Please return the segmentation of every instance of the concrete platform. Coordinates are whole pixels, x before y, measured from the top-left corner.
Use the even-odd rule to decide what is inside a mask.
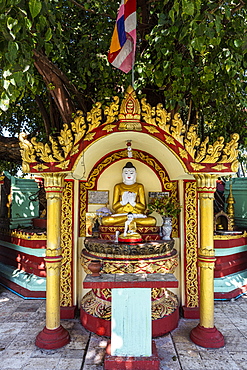
[[[45,324],[45,300],[25,300],[0,286],[0,370],[103,370],[103,360],[107,339],[98,336],[87,331],[81,326],[79,318],[61,321],[62,325],[70,332],[71,342],[62,348],[55,350],[43,350],[36,347],[34,343],[37,335],[43,328]],[[206,349],[193,344],[189,338],[190,331],[198,324],[198,320],[180,319],[178,328],[171,333],[159,338],[155,339],[156,345],[161,362],[160,370],[199,370],[203,369],[218,370],[224,369],[238,370],[247,369],[247,295],[243,296],[234,301],[215,301],[215,324],[225,337],[225,347],[218,349]]]

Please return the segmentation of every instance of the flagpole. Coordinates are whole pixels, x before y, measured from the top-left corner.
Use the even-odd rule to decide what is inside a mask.
[[[133,64],[132,71],[132,86],[134,89],[134,66]]]

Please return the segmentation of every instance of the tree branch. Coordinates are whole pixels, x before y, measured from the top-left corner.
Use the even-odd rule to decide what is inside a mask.
[[[244,1],[240,1],[240,3],[233,9],[232,9],[231,13],[232,15],[236,13],[238,11],[245,5]]]
[[[41,113],[43,119],[45,130],[47,137],[48,137],[51,132],[50,127],[50,121],[49,116],[41,98],[37,95],[35,96],[35,100]]]
[[[20,165],[22,161],[20,152],[19,139],[15,137],[8,137],[0,136],[0,160],[6,161],[15,162]]]
[[[61,116],[63,123],[68,123],[72,120],[72,115],[76,110],[74,106],[73,102],[68,91],[63,83],[62,79],[55,72],[54,74],[54,69],[50,69],[50,63],[44,64],[42,58],[35,57],[34,64],[40,74],[43,78],[47,87],[57,106]]]
[[[42,53],[34,48],[33,52],[35,61],[40,61],[43,65],[48,67],[50,71],[57,75],[60,80],[65,84],[63,85],[72,92],[76,97],[81,110],[82,110],[87,113],[87,108],[82,96],[79,92],[75,86],[59,68],[54,64]],[[43,76],[41,72],[39,70],[39,73]]]

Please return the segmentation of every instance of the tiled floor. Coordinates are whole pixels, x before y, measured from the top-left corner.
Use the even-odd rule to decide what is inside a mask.
[[[106,339],[90,333],[82,327],[78,318],[71,320],[62,320],[62,325],[70,332],[71,342],[59,350],[43,350],[36,347],[34,343],[37,334],[45,326],[45,300],[25,300],[0,286],[0,370],[7,370],[85,370],[103,370],[104,349],[106,345]],[[215,324],[225,337],[225,347],[218,349],[206,349],[198,346],[191,342],[189,338],[190,330],[197,325],[198,320],[189,320],[181,319],[178,328],[171,333],[155,340],[161,362],[160,370],[199,370],[203,369],[218,370],[228,370],[247,369],[247,295],[234,301],[226,302],[215,302]]]

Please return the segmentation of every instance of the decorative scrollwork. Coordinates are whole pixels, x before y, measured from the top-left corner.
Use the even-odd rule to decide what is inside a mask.
[[[154,257],[150,256],[142,257],[138,259],[139,256],[134,257],[130,256],[124,259],[120,256],[115,256],[109,257],[105,260],[106,253],[92,253],[88,257],[86,250],[82,250],[81,257],[81,262],[84,270],[88,275],[90,272],[88,266],[92,259],[98,258],[100,257],[103,262],[102,273],[108,274],[125,273],[173,273],[178,265],[178,253],[174,250],[173,256],[164,256]]]
[[[198,236],[197,209],[196,182],[191,182],[189,181],[185,183],[185,201],[184,205],[185,219],[185,247],[186,245],[185,253],[186,275],[185,283],[186,297],[186,307],[198,307],[199,303],[198,271],[197,270],[197,254]]]
[[[99,126],[101,121],[102,117],[101,103],[97,102],[93,108],[92,108],[90,112],[87,113],[87,121],[89,122],[88,131],[89,132],[90,132],[94,129]]]
[[[128,259],[131,256],[137,258],[141,258],[146,257],[151,255],[158,257],[162,255],[170,255],[173,249],[174,245],[174,238],[168,241],[148,242],[137,243],[132,245],[123,243],[111,243],[106,240],[98,239],[86,238],[84,242],[85,247],[90,253],[97,253],[98,257],[101,253],[106,251],[109,256],[124,256]]]
[[[155,116],[155,108],[150,106],[150,104],[146,102],[146,98],[144,98],[141,100],[142,106],[142,117],[144,121],[145,122],[152,125],[156,125]]]
[[[23,161],[24,162],[28,163],[35,162],[36,158],[35,154],[35,150],[32,144],[28,141],[26,132],[25,134],[23,131],[19,136],[19,140],[20,144],[19,144],[21,149],[21,153]]]
[[[167,112],[161,103],[159,103],[156,108],[156,120],[160,128],[168,133],[170,133],[169,128],[170,128],[170,124],[167,122],[169,122],[171,118],[171,114]]]
[[[85,183],[80,182],[79,195],[79,212],[80,228],[79,233],[80,237],[85,237],[86,235],[86,208],[87,192],[86,188],[84,184]]]
[[[179,113],[176,113],[174,116],[174,118],[172,120],[170,131],[172,135],[175,139],[181,143],[183,143],[184,136],[182,135],[184,134],[186,130],[185,125],[182,120]]]
[[[52,145],[52,150],[51,150],[53,153],[55,158],[59,161],[63,161],[64,159],[64,157],[59,149],[58,144],[53,138],[52,136],[49,136],[49,139]]]
[[[206,137],[206,138],[200,145],[197,150],[196,155],[195,162],[199,163],[200,162],[202,161],[206,154],[207,150],[207,145],[209,141],[209,137]]]
[[[200,162],[204,163],[216,163],[218,160],[221,154],[222,150],[224,146],[224,139],[223,137],[219,137],[217,141],[212,144],[214,145],[209,145],[207,150],[207,154],[205,158]]]
[[[73,306],[72,297],[72,266],[73,244],[73,181],[65,181],[65,187],[63,192],[62,205],[62,213],[61,236],[62,262],[61,268],[60,291],[60,305],[64,307]]]
[[[113,99],[114,99],[114,102],[111,103],[110,106],[105,108],[104,113],[107,117],[105,124],[109,124],[114,122],[115,121],[118,114],[119,106],[119,99],[116,95]]]
[[[169,114],[160,102],[155,108],[153,107],[143,98],[140,105],[133,87],[128,86],[120,106],[118,96],[115,96],[109,106],[104,109],[104,116],[102,113],[101,103],[97,102],[90,111],[84,115],[82,111],[78,111],[70,124],[64,124],[59,136],[56,138],[50,137],[48,143],[37,142],[35,137],[29,141],[23,132],[19,136],[23,165],[26,171],[30,171],[29,164],[37,162],[37,158],[46,163],[57,162],[64,162],[68,160],[68,156],[75,155],[78,151],[78,144],[81,139],[88,141],[94,140],[96,132],[95,129],[104,124],[104,131],[111,133],[118,124],[118,130],[142,131],[143,127],[141,123],[141,118],[145,123],[145,129],[151,135],[158,135],[163,134],[163,139],[166,145],[173,145],[177,147],[177,142],[181,144],[179,148],[179,153],[176,153],[182,162],[191,156],[190,163],[196,164],[201,163],[222,163],[229,164],[234,163],[233,168],[237,168],[238,144],[239,134],[232,134],[230,142],[224,144],[224,138],[221,137],[210,145],[208,136],[202,143],[198,135],[197,129],[196,125],[186,126],[177,112],[172,119],[170,112]],[[201,171],[198,166],[193,166],[194,171]]]
[[[81,308],[89,314],[95,317],[98,317],[105,320],[111,320],[111,292],[112,291],[108,290],[108,296],[106,300],[103,294],[100,298],[97,294],[95,290],[90,290],[82,299],[81,304]],[[178,305],[178,299],[176,295],[172,292],[167,289],[159,289],[159,294],[154,300],[153,295],[154,288],[152,291],[152,299],[151,310],[152,320],[160,319],[173,313],[177,309]]]
[[[197,134],[197,130],[195,125],[191,125],[188,130],[185,137],[184,142],[185,148],[192,158],[194,158],[196,149],[195,149],[200,143],[200,139]]]
[[[74,121],[71,122],[71,128],[74,133],[75,137],[74,141],[74,145],[82,138],[84,137],[86,130],[86,125],[84,117],[82,111],[77,111],[77,113],[74,118]]]
[[[49,146],[48,143],[45,144],[41,142],[37,142],[37,141],[36,137],[35,137],[31,139],[31,143],[33,146],[37,156],[40,157],[41,160],[45,162],[50,162],[55,161],[55,158],[51,155],[52,151]]]
[[[232,162],[237,158],[238,154],[239,151],[237,150],[238,146],[239,134],[235,133],[231,135],[231,141],[225,145],[225,146],[223,149],[223,153],[224,153],[220,162],[226,163],[227,162]]]
[[[59,142],[63,149],[64,153],[64,157],[66,157],[71,150],[73,145],[73,137],[71,129],[69,128],[67,124],[64,124],[59,136],[58,137]],[[57,160],[63,160],[61,159],[57,158],[59,159]],[[53,151],[55,154],[54,150]]]

